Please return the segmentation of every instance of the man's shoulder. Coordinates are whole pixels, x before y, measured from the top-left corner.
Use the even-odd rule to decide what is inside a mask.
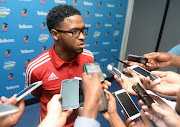
[[[83,49],[83,52],[81,54],[88,57],[92,57],[94,59],[93,53],[89,50],[85,49]]]

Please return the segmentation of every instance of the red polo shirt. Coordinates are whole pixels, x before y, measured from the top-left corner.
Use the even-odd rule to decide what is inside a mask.
[[[75,77],[81,77],[82,71],[82,65],[85,63],[89,63],[94,62],[94,58],[92,53],[88,50],[84,49],[82,54],[78,54],[76,58],[70,62],[66,62],[60,59],[56,54],[54,50],[54,45],[53,45],[50,50],[45,51],[29,63],[26,67],[26,86],[28,86],[32,83],[36,82],[37,81],[43,81],[43,84],[37,89],[32,92],[32,94],[41,94],[40,100],[41,106],[41,119],[42,121],[45,117],[47,112],[47,104],[51,99],[54,94],[58,94],[60,93],[61,85],[61,81],[65,79],[71,79]],[[72,114],[67,120],[66,125],[69,126],[73,126],[74,124],[75,116]]]

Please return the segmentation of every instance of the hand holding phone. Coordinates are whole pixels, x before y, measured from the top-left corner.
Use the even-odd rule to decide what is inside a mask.
[[[129,54],[128,57],[128,61],[131,61],[145,64],[147,63],[148,59],[142,56],[140,56]]]
[[[131,118],[133,120],[139,117],[140,117],[140,113],[137,107],[128,93],[125,89],[120,89],[122,90],[115,91],[113,94],[120,106],[128,118]]]
[[[3,104],[1,105],[0,106],[0,117],[2,117],[13,114],[19,112],[19,108],[13,105],[7,104]]]
[[[124,76],[117,70],[110,64],[108,64],[107,69],[108,71],[114,75],[116,75],[123,80],[124,80]]]

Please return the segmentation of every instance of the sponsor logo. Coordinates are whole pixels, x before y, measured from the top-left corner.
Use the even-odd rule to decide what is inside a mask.
[[[102,6],[102,2],[101,1],[98,3],[98,7],[101,8]]]
[[[40,0],[41,5],[42,4],[46,4],[45,0]]]
[[[23,43],[24,42],[25,43],[29,43],[29,39],[28,41],[29,36],[25,35]]]
[[[46,29],[45,24],[45,22],[42,22],[41,27],[41,29]]]
[[[49,39],[49,35],[47,34],[40,34],[38,40],[38,41],[43,42],[44,42]]]
[[[103,54],[106,54],[106,49],[104,49],[103,52]]]
[[[115,6],[111,4],[107,4],[107,8],[108,7],[114,8]]]
[[[85,24],[85,27],[91,27],[91,24]]]
[[[14,39],[0,39],[0,43],[7,43],[14,42]]]
[[[94,47],[97,47],[98,46],[98,42],[97,40],[94,44]]]
[[[97,22],[96,27],[97,28],[101,27],[100,26],[100,22]]]
[[[5,7],[0,7],[0,17],[3,18],[10,14],[10,9]]]
[[[86,18],[89,18],[89,11],[87,11],[85,15]]]
[[[117,52],[117,49],[111,49],[111,52]]]
[[[111,13],[109,11],[108,16],[108,18],[111,18]]]
[[[116,25],[116,27],[119,27],[119,22],[117,22]]]
[[[106,32],[105,37],[109,37],[109,32]]]
[[[77,6],[77,2],[76,4],[77,0],[73,0],[73,4],[71,5],[76,6]]]
[[[15,66],[16,62],[14,61],[8,61],[4,62],[3,70],[4,69],[5,70],[10,70],[11,69]]]
[[[116,17],[122,18],[122,15],[116,14]]]
[[[21,52],[21,54],[32,53],[34,52],[34,50],[30,50],[24,49],[26,50],[20,50]]]
[[[115,37],[119,35],[119,31],[117,29],[115,32],[114,30],[113,36]]]
[[[32,25],[28,25],[22,24],[24,25],[19,24],[18,27],[19,25],[19,29],[30,29],[34,27]]]
[[[101,32],[95,31],[93,36],[94,38],[98,38],[101,34]]]
[[[101,58],[101,62],[107,61],[108,59],[107,58],[103,58],[102,60]]]
[[[92,51],[93,55],[96,55],[100,53],[98,52],[93,52]]]
[[[23,72],[23,76],[26,76],[26,74],[27,73]]]
[[[94,4],[89,2],[84,1],[84,5],[92,6]]]
[[[33,0],[17,0],[20,1],[25,1],[29,2]]]
[[[22,12],[22,16],[25,17],[29,16],[25,13],[27,13],[27,9],[24,8]]]
[[[66,1],[64,0],[56,0],[53,2],[57,3],[66,4]]]
[[[121,9],[122,8],[122,4],[120,3],[118,8]]]
[[[9,25],[7,23],[3,23],[2,27],[2,31],[8,31],[7,25]]]
[[[0,0],[2,2],[6,2],[6,0]]]
[[[111,43],[109,42],[103,42],[103,45],[109,45]]]
[[[117,42],[116,38],[113,43],[114,44],[118,43]]]
[[[43,46],[42,48],[42,52],[44,52],[46,50],[46,46]]]
[[[38,11],[37,10],[37,15],[40,15],[47,16],[48,12]]]
[[[95,17],[103,17],[103,14],[95,13]]]
[[[11,53],[10,55],[11,50],[7,49],[5,53],[5,57],[11,57]]]
[[[104,70],[104,65],[103,66],[102,64],[101,69]]]
[[[8,78],[8,80],[13,80],[14,79],[13,74],[14,73],[9,73]]]
[[[30,61],[30,59],[28,59],[25,61],[25,65],[28,65]]]
[[[21,86],[18,85],[14,85],[16,86],[10,86],[8,87],[7,85],[6,90],[10,90],[19,88]]]
[[[112,24],[105,24],[105,27],[112,27]]]
[[[89,44],[85,44],[85,47],[89,47],[91,45]]]
[[[55,80],[59,78],[58,76],[57,76],[52,72],[48,78],[48,81]]]
[[[114,60],[114,56],[113,57],[112,55],[111,60]]]

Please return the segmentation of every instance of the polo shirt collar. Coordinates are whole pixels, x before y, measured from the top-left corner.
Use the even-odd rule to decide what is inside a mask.
[[[70,63],[76,62],[78,65],[80,62],[80,56],[78,53],[77,57],[70,62],[68,62],[64,61],[58,57],[54,50],[54,48],[55,44],[54,43],[49,51],[49,54],[52,62],[56,68],[57,69],[59,69],[63,64],[67,63],[72,64]]]

